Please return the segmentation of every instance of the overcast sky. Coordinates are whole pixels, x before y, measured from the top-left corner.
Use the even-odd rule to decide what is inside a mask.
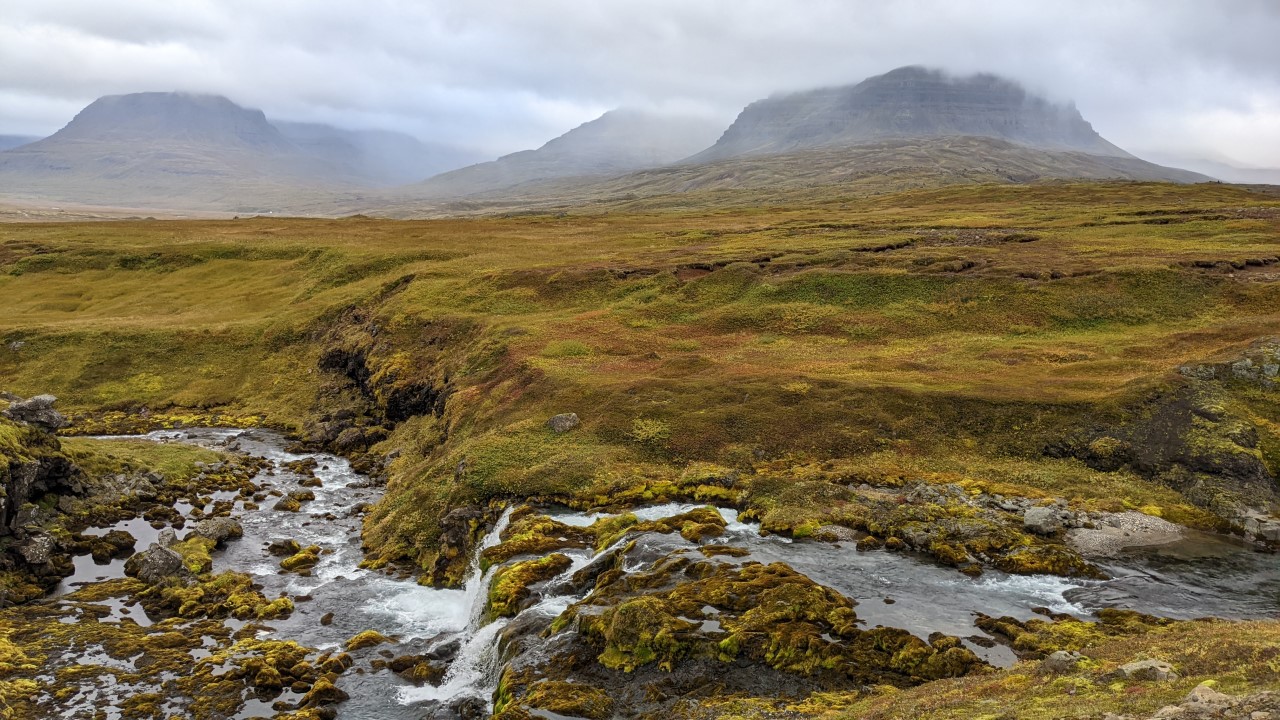
[[[219,93],[278,118],[404,130],[425,139],[466,146],[494,155],[535,146],[615,106],[644,106],[712,115],[728,123],[744,104],[777,91],[849,83],[904,65],[923,64],[961,73],[988,71],[1012,77],[1056,99],[1072,99],[1101,134],[1127,149],[1226,159],[1242,165],[1280,167],[1280,0],[897,0],[889,1],[614,0],[0,0],[0,133],[49,135],[97,96],[140,91],[179,90]]]

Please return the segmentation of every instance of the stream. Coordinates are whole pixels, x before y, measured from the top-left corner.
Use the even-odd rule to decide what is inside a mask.
[[[285,470],[283,464],[313,457],[322,486],[311,488],[316,497],[298,512],[273,511],[271,499],[250,511],[233,493],[215,494],[213,500],[236,500],[232,515],[241,522],[245,535],[214,554],[215,572],[229,569],[252,574],[268,598],[284,593],[293,598],[297,609],[288,619],[272,621],[261,636],[291,640],[323,650],[342,647],[350,637],[374,629],[398,641],[387,648],[396,654],[419,654],[455,644],[459,647],[440,685],[416,686],[390,671],[349,670],[337,683],[351,698],[339,706],[339,717],[417,720],[466,700],[486,708],[496,685],[499,668],[498,638],[509,620],[482,622],[489,575],[478,572],[479,550],[497,543],[507,515],[488,533],[474,557],[472,573],[462,589],[436,589],[360,567],[361,507],[378,500],[382,489],[352,470],[346,459],[324,453],[290,454],[284,437],[267,430],[198,429],[154,432],[140,438],[156,442],[185,442],[260,456],[273,462],[274,475],[264,471],[253,482],[288,494],[305,478]],[[728,524],[725,535],[714,541],[748,549],[742,558],[717,557],[721,562],[781,562],[857,601],[856,612],[867,628],[879,625],[904,628],[924,638],[936,631],[965,638],[984,635],[973,624],[974,612],[1028,619],[1037,607],[1087,618],[1103,607],[1121,607],[1174,618],[1215,617],[1242,619],[1280,616],[1280,562],[1222,538],[1194,533],[1175,543],[1128,554],[1102,566],[1114,579],[1103,581],[1008,575],[991,569],[976,579],[911,554],[880,551],[858,552],[853,546],[761,536],[756,525],[738,521],[736,510],[719,508]],[[587,564],[595,554],[588,550],[563,550],[574,562],[565,573],[539,587],[542,599],[523,613],[554,617],[581,597],[565,594],[565,579]],[[284,573],[266,547],[271,541],[290,538],[325,550],[310,577]],[[50,602],[84,584],[123,576],[123,560],[100,566],[87,556],[76,558],[75,574],[65,579]],[[136,550],[146,550],[159,531],[137,518],[86,534],[122,529],[137,537]],[[697,546],[675,535],[647,534],[638,540],[664,553]],[[1007,648],[965,641],[972,650],[993,664],[1006,665],[1015,659]],[[658,519],[701,506],[694,504],[667,504],[634,510],[643,519]],[[587,525],[601,516],[558,509],[548,513],[565,524]],[[236,718],[271,717],[270,704],[253,700]],[[106,621],[149,622],[139,606]],[[331,612],[332,623],[324,626],[320,619]]]

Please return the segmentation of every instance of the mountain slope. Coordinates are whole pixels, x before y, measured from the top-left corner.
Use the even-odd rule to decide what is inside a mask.
[[[875,195],[916,188],[969,184],[1021,184],[1058,180],[1108,180],[1192,183],[1210,179],[1198,173],[1160,166],[1132,157],[1102,156],[1079,152],[1040,150],[993,138],[969,137],[899,138],[850,147],[826,147],[769,155],[749,155],[702,163],[680,163],[608,177],[578,177],[546,180],[473,196],[464,200],[409,198],[390,200],[375,207],[364,204],[344,205],[339,213],[376,212],[397,218],[530,210],[592,204],[690,207],[756,205],[782,199]]]
[[[720,129],[714,123],[696,118],[660,116],[633,110],[614,110],[582,125],[548,142],[538,149],[514,153],[490,162],[471,166],[440,175],[406,189],[407,193],[423,197],[459,197],[510,189],[534,182],[574,177],[616,175],[639,169],[659,166],[679,160],[711,143]]]
[[[1105,156],[1132,157],[1097,134],[1072,105],[1058,105],[1031,94],[1014,82],[987,73],[958,79],[919,67],[904,67],[854,85],[780,95],[752,103],[745,108],[714,146],[688,160],[696,163],[743,155],[771,154],[828,146],[851,146],[895,138],[970,136],[995,138],[1045,150],[1076,151]]]

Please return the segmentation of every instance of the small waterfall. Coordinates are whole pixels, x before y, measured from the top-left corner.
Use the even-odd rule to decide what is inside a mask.
[[[443,702],[464,697],[475,697],[490,702],[498,680],[498,655],[497,638],[508,621],[503,618],[482,626],[488,595],[488,588],[497,565],[481,573],[480,564],[482,552],[500,542],[502,533],[509,524],[511,512],[509,507],[477,546],[471,559],[470,571],[464,587],[463,599],[469,613],[464,642],[439,685],[399,689],[399,699],[404,704],[429,701]]]
[[[484,550],[496,546],[501,540],[501,535],[509,523],[512,510],[508,508],[501,515],[490,532],[486,534],[476,548],[471,559],[470,570],[464,588],[466,602],[470,610],[467,632],[471,633],[479,629],[487,602],[488,588],[497,567],[490,567],[486,572],[481,572],[481,556]]]
[[[499,665],[498,636],[508,623],[508,619],[500,619],[486,625],[468,636],[439,685],[399,689],[399,698],[402,703],[414,703],[428,701],[444,702],[465,697],[474,697],[490,702],[498,681]]]

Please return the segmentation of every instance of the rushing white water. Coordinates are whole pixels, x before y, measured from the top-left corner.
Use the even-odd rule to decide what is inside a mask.
[[[498,680],[498,663],[499,659],[498,636],[508,623],[507,619],[498,619],[480,628],[471,634],[462,646],[439,686],[403,687],[399,689],[398,696],[401,702],[407,704],[429,701],[452,701],[462,697],[474,697],[489,702]]]

